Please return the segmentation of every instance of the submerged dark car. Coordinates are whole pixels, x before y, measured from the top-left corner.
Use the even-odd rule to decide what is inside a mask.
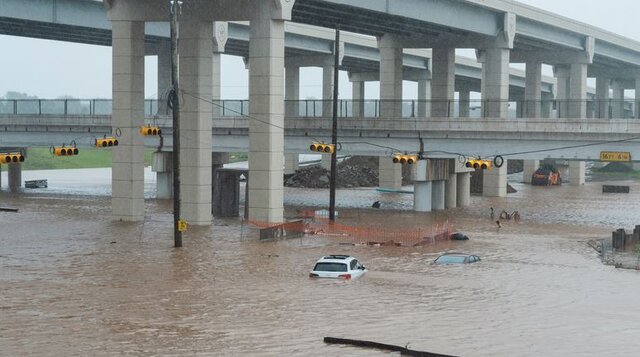
[[[547,166],[548,167],[541,167],[536,170],[532,176],[531,185],[546,185],[548,186],[553,185],[560,185],[562,181],[560,175],[560,174],[556,168]]]
[[[460,264],[468,264],[477,262],[481,260],[479,256],[461,253],[447,253],[438,257],[433,263],[437,265]]]

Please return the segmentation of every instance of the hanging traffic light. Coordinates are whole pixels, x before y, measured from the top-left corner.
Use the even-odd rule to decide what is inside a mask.
[[[415,164],[418,160],[418,155],[410,154],[394,154],[393,157],[393,163],[408,164]]]
[[[3,163],[13,163],[24,162],[25,158],[23,154],[18,152],[14,153],[1,153],[0,156],[0,164]]]
[[[145,136],[154,136],[159,135],[161,134],[161,130],[159,127],[155,126],[140,126],[139,131],[140,135]]]
[[[107,147],[118,146],[118,142],[119,143],[117,139],[113,137],[105,137],[101,139],[96,139],[96,147],[99,148],[103,148]]]
[[[468,168],[487,170],[491,170],[493,166],[491,161],[489,160],[477,159],[467,159],[465,166]]]
[[[54,147],[53,152],[55,156],[74,156],[79,154],[79,149],[75,147],[67,147],[61,146],[63,147]]]
[[[335,150],[335,148],[333,144],[329,144],[321,143],[314,142],[314,143],[310,145],[310,150],[313,151],[323,153],[333,154]]]

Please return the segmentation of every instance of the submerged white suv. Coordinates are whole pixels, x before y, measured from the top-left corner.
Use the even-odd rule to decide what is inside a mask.
[[[359,277],[367,271],[365,267],[353,257],[346,255],[330,255],[322,257],[318,260],[309,275],[310,278],[333,278],[354,279]]]

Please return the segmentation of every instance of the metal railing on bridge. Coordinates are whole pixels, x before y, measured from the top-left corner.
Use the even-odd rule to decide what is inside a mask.
[[[413,100],[390,101],[386,100],[340,100],[338,104],[338,117],[397,117],[399,112],[405,118],[436,117],[458,117],[481,118],[491,117],[489,108],[495,108],[501,104],[505,105],[508,118],[530,117],[553,118],[566,118],[574,116],[570,111],[580,112],[580,107],[585,106],[586,118],[640,118],[640,103],[633,100],[552,100],[534,101],[440,100],[431,100],[427,101]],[[85,116],[107,116],[112,114],[112,100],[108,99],[0,99],[0,115],[32,115]],[[289,117],[331,117],[331,101],[327,100],[307,99],[309,100],[285,100],[285,114]],[[213,117],[239,117],[249,115],[249,100],[214,100],[213,105]],[[144,102],[144,116],[166,115],[170,114],[165,101],[147,98]]]

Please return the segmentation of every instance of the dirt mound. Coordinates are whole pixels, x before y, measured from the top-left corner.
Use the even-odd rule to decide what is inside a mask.
[[[633,168],[629,165],[624,163],[614,162],[612,162],[597,170],[599,172],[632,172]]]
[[[337,179],[336,184],[337,188],[368,187],[374,187],[378,186],[378,161],[377,157],[352,157],[337,164]],[[295,174],[285,181],[285,187],[291,187],[320,188],[328,188],[330,181],[330,172],[319,165],[315,165],[302,168],[297,170]]]

